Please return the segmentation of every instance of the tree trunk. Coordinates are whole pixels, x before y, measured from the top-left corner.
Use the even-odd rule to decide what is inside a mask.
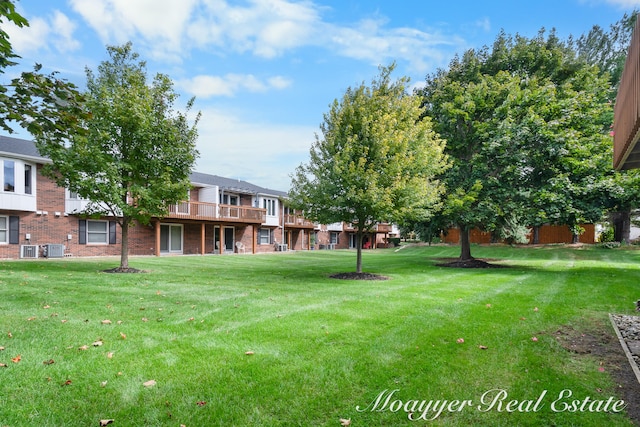
[[[120,269],[125,270],[129,268],[128,259],[128,253],[129,255],[128,246],[128,237],[129,225],[130,221],[128,217],[124,217],[121,226],[122,231],[121,254]]]
[[[628,242],[630,238],[631,216],[630,210],[625,210],[627,211],[613,212],[610,215],[610,219],[614,232],[614,240],[618,242],[623,243]]]
[[[574,234],[576,233],[572,234],[572,243],[575,244],[579,243],[579,234]]]
[[[533,227],[533,239],[532,244],[539,244],[539,239],[540,227],[541,226],[537,225]]]
[[[460,244],[461,250],[460,257],[460,261],[466,261],[474,259],[471,255],[470,244],[470,230],[469,226],[463,226],[459,225],[460,235]]]
[[[356,234],[356,242],[357,254],[356,269],[356,273],[362,273],[362,251],[363,231],[359,228],[358,227]]]

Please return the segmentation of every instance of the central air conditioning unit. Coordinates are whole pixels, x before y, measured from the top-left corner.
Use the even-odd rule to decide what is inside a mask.
[[[21,245],[20,250],[20,258],[34,258],[34,259],[39,257],[39,246],[37,245]]]
[[[63,244],[48,244],[44,246],[44,251],[43,256],[49,258],[62,258],[64,257],[64,253],[65,247]]]

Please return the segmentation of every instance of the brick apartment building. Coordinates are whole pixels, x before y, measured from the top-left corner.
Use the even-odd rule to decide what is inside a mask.
[[[285,192],[263,188],[247,182],[196,172],[191,176],[192,187],[187,201],[171,206],[166,218],[154,218],[149,225],[137,224],[129,230],[129,251],[131,255],[261,253],[288,250],[355,248],[355,232],[346,224],[317,225],[287,207]],[[32,141],[0,136],[0,258],[22,258],[76,256],[98,256],[119,255],[121,248],[120,229],[114,217],[88,218],[81,214],[87,202],[68,190],[60,187],[41,174],[41,169],[49,160],[41,156]],[[366,236],[365,247],[379,247],[395,231],[389,225],[379,225],[377,230]]]

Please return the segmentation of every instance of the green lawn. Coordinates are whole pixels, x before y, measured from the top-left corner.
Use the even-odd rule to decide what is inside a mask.
[[[492,259],[510,268],[471,270],[436,267],[439,258],[457,256],[458,247],[439,246],[367,251],[363,257],[364,271],[390,276],[388,281],[342,281],[328,278],[328,274],[355,270],[355,251],[320,251],[270,255],[132,258],[131,265],[148,271],[143,274],[107,274],[99,271],[117,266],[117,259],[68,259],[57,261],[0,261],[0,361],[8,366],[0,369],[0,426],[98,426],[100,420],[114,419],[113,426],[340,426],[340,419],[351,419],[351,426],[453,426],[632,425],[624,412],[570,411],[572,400],[620,400],[608,367],[594,356],[577,356],[560,347],[555,332],[563,326],[585,331],[609,325],[608,312],[634,314],[634,302],[640,298],[640,251],[615,249],[546,247],[542,248],[473,247],[474,256]],[[410,421],[402,405],[416,404],[414,418],[421,416],[416,400],[437,405],[437,400],[473,401],[448,406],[433,420]],[[487,401],[498,392],[503,389],[508,396],[491,406]],[[554,404],[564,389],[573,395]],[[539,406],[532,406],[543,393]]]

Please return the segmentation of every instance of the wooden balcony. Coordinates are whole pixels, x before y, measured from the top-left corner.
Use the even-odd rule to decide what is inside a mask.
[[[315,224],[311,221],[307,219],[300,215],[290,214],[285,215],[285,227],[294,228],[315,229]]]
[[[638,20],[634,30],[619,88],[614,110],[614,123],[613,127],[614,135],[614,168],[620,170],[636,168],[640,167],[640,146],[638,142],[640,138],[640,20]]]
[[[392,224],[383,223],[381,224],[377,224],[374,229],[371,230],[371,232],[376,231],[374,232],[381,233],[390,233],[392,230]],[[354,225],[350,223],[345,223],[344,230],[346,231],[353,232],[357,231]]]
[[[379,233],[388,233],[392,232],[392,226],[393,225],[384,223],[385,224],[378,224],[377,226],[377,230],[375,230]]]
[[[201,202],[183,202],[169,207],[169,213],[166,218],[197,220],[202,221],[228,222],[261,224],[266,221],[266,210],[247,206],[239,206],[218,204]]]

